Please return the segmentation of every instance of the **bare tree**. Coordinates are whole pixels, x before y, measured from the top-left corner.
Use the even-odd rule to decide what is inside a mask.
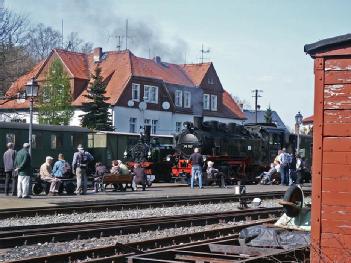
[[[24,47],[26,39],[27,27],[28,22],[27,18],[12,12],[5,8],[1,8],[0,11],[0,93],[4,94],[7,90],[13,81],[30,69],[33,65],[33,61]]]
[[[57,31],[52,28],[41,23],[34,27],[30,29],[30,30],[27,36],[27,48],[32,57],[37,61],[45,59],[50,53],[53,48],[60,47],[62,40],[60,32]]]

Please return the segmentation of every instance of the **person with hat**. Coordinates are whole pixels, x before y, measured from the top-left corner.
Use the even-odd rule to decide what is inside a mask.
[[[78,151],[74,153],[72,164],[72,168],[76,176],[77,180],[77,187],[75,192],[77,195],[82,194],[86,195],[87,191],[87,170],[90,162],[94,160],[93,156],[88,152],[84,150],[83,146],[80,143],[77,148]]]
[[[51,184],[50,185],[49,195],[58,195],[58,193],[59,187],[61,183],[60,179],[59,179],[54,176],[53,175],[53,171],[51,166],[53,162],[53,157],[47,155],[45,163],[42,164],[40,168],[40,172],[39,172],[41,180],[42,180]]]
[[[30,144],[28,143],[24,143],[22,149],[16,154],[15,163],[15,168],[16,166],[15,172],[18,172],[17,194],[18,199],[19,198],[30,198],[29,194],[30,194],[29,190],[30,186],[30,179],[32,174],[31,157],[29,153]]]
[[[17,191],[17,176],[15,176],[14,170],[14,166],[16,154],[16,151],[12,148],[14,148],[14,144],[10,141],[7,145],[8,150],[4,153],[3,158],[4,168],[6,177],[5,182],[5,194],[9,196],[9,188],[10,180],[12,180],[12,195],[15,196]]]

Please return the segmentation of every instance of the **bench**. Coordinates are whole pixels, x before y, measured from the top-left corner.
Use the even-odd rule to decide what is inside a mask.
[[[132,188],[132,184],[133,176],[129,174],[130,175],[123,175],[109,174],[105,174],[102,179],[103,190],[105,190],[106,185],[111,184],[115,185],[119,185],[126,184],[126,185],[122,190],[124,191],[128,188],[126,187]]]

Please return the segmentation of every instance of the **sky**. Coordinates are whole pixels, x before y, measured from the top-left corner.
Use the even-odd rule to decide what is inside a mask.
[[[300,110],[304,118],[313,114],[313,89],[314,85],[313,60],[303,52],[304,45],[329,37],[350,33],[351,17],[349,13],[351,1],[301,0],[240,0],[128,0],[56,0],[5,0],[5,6],[11,10],[26,15],[33,24],[42,23],[61,31],[62,19],[64,26],[64,35],[70,32],[78,32],[80,37],[86,41],[93,42],[95,47],[99,46],[105,50],[117,50],[118,36],[121,36],[121,48],[125,49],[125,26],[128,18],[128,48],[138,56],[149,57],[160,55],[163,61],[182,63],[200,63],[202,45],[211,52],[205,54],[205,62],[212,61],[223,86],[233,95],[248,102],[254,109],[253,89],[263,90],[258,102],[264,110],[270,105],[281,117],[288,126],[293,127],[295,114]]]

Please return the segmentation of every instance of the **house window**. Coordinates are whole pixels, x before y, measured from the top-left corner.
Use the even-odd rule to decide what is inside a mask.
[[[129,120],[129,132],[132,133],[136,133],[136,123],[137,119],[136,118],[132,118],[132,116]]]
[[[157,130],[158,122],[158,120],[152,120],[151,132],[152,134],[156,134]]]
[[[177,133],[181,132],[181,130],[182,122],[176,122],[176,131]]]
[[[214,79],[210,77],[208,77],[207,82],[208,80],[208,84],[212,85],[215,84],[214,81]]]
[[[132,83],[132,100],[135,101],[140,101],[140,84]]]
[[[154,103],[158,103],[158,87],[156,86],[144,85],[144,101],[147,102]]]
[[[211,111],[217,111],[217,95],[211,95]]]
[[[203,94],[203,109],[205,110],[209,110],[210,108],[210,95],[208,94]]]
[[[180,90],[176,90],[175,93],[175,105],[178,107],[182,107],[182,98],[183,100],[182,91]]]
[[[191,92],[187,91],[185,91],[184,94],[184,108],[191,108]]]
[[[150,119],[146,119],[145,118],[144,123],[145,126],[150,125],[151,121]]]

